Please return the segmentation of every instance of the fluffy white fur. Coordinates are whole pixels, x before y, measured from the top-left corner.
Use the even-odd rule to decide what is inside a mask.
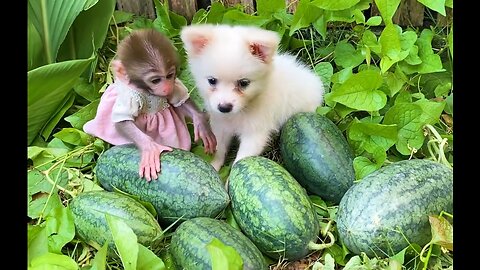
[[[199,24],[183,27],[181,37],[188,56],[189,66],[210,117],[211,127],[217,139],[217,149],[212,164],[218,171],[223,164],[232,136],[238,136],[240,143],[235,162],[242,158],[261,154],[268,142],[272,133],[278,131],[289,117],[298,112],[314,111],[323,101],[323,85],[319,77],[308,68],[296,61],[293,56],[276,52],[280,39],[276,32],[248,26],[239,26]],[[249,81],[249,86],[241,87],[240,80]],[[225,107],[232,108],[227,113]],[[216,84],[211,84],[213,77]]]

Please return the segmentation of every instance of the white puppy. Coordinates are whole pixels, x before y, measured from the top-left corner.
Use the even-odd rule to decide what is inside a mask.
[[[257,27],[221,25],[197,24],[184,27],[181,33],[181,38],[188,56],[189,67],[204,102],[204,106],[209,113],[213,132],[216,136],[217,142],[217,149],[212,162],[213,167],[218,171],[224,163],[226,154],[233,136],[238,136],[240,142],[238,151],[234,162],[248,156],[260,155],[269,141],[271,134],[278,131],[289,117],[298,112],[314,111],[322,103],[324,89],[320,78],[308,68],[296,61],[293,56],[276,52],[280,39],[276,32],[265,30]]]

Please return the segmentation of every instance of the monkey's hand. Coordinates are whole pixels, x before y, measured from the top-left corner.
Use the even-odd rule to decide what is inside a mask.
[[[167,146],[161,145],[153,141],[151,141],[141,146],[140,150],[141,152],[141,159],[139,169],[139,173],[140,177],[145,177],[147,181],[151,181],[153,179],[157,179],[158,175],[161,171],[161,167],[160,158],[162,152],[167,151],[172,151],[172,148]]]
[[[215,152],[217,143],[216,138],[209,124],[207,115],[204,113],[199,113],[194,115],[193,119],[194,131],[194,139],[196,143],[201,137],[203,142],[205,153],[211,154]]]

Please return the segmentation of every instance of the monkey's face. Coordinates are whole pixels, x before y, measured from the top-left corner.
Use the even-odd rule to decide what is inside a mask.
[[[167,69],[167,72],[153,68],[141,69],[133,70],[129,70],[129,74],[130,82],[139,88],[149,92],[149,93],[157,96],[166,97],[170,95],[173,91],[175,82],[176,74],[176,70],[173,66],[171,69]]]
[[[164,97],[169,96],[173,92],[175,80],[175,70],[169,72],[165,75],[161,74],[158,72],[150,72],[146,75],[145,79],[145,83],[148,87],[147,89],[151,94]]]

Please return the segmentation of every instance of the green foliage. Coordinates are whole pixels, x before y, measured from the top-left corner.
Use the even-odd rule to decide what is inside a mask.
[[[211,257],[212,263],[212,270],[238,270],[243,269],[243,261],[241,257],[238,253],[233,247],[225,245],[221,241],[214,237],[211,242],[205,247],[209,253]]]
[[[427,28],[397,25],[392,18],[400,5],[401,0],[300,0],[293,15],[287,11],[286,0],[256,0],[257,13],[247,14],[241,5],[226,7],[219,1],[213,1],[212,5],[195,13],[191,23],[210,23],[249,24],[275,31],[282,37],[280,48],[296,55],[322,78],[326,90],[325,104],[316,110],[331,119],[341,129],[355,153],[354,166],[357,181],[385,165],[400,160],[414,158],[435,160],[453,167],[453,23],[444,26],[438,25],[435,20]],[[202,105],[186,63],[186,55],[179,37],[180,29],[189,23],[185,18],[173,12],[161,1],[154,0],[157,17],[153,20],[125,12],[115,11],[115,0],[81,0],[73,2],[62,0],[37,1],[29,0],[28,5],[28,191],[28,259],[29,269],[51,269],[55,268],[76,269],[81,265],[95,269],[127,269],[125,262],[135,262],[139,269],[173,269],[161,250],[151,250],[133,242],[134,237],[127,233],[122,241],[127,249],[136,248],[137,255],[123,253],[122,259],[109,257],[104,249],[97,250],[75,238],[70,214],[64,205],[78,193],[102,188],[96,183],[93,171],[98,156],[111,145],[82,132],[83,124],[94,117],[102,93],[112,80],[109,64],[115,53],[118,42],[132,30],[140,28],[154,28],[166,34],[172,39],[182,58],[180,78],[192,90],[190,94],[197,104]],[[414,244],[392,257],[385,259],[369,258],[364,255],[352,256],[340,241],[325,249],[320,259],[313,265],[313,269],[401,269],[445,269],[453,265],[451,226],[440,219],[432,222],[432,242],[422,248]],[[328,205],[318,197],[314,203],[321,218],[322,237],[329,232],[336,236],[335,217],[336,205]],[[418,0],[429,10],[446,15],[445,7],[453,8],[453,1]],[[192,144],[192,151],[208,161],[212,156],[204,155],[202,144]],[[366,18],[365,13],[374,3],[381,15]],[[220,173],[222,179],[227,179],[231,165],[227,163]],[[233,256],[224,251],[224,258],[231,263]],[[124,232],[129,230],[117,224]]]

